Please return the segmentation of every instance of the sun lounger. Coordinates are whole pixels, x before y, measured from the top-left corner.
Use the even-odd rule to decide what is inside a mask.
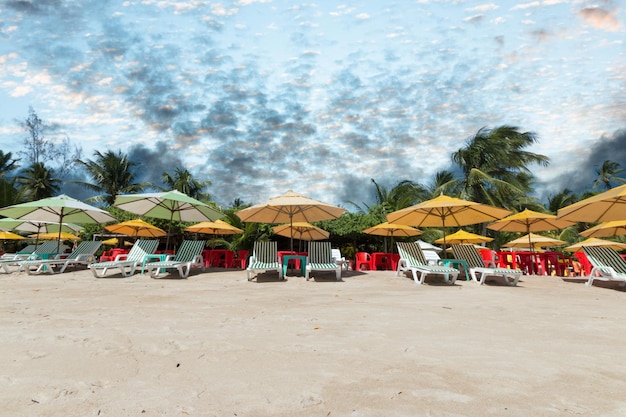
[[[483,259],[474,246],[465,244],[452,244],[452,251],[455,258],[466,262],[473,281],[481,285],[484,284],[487,277],[501,278],[507,285],[516,286],[522,274],[522,270],[518,270],[503,268],[499,268],[495,267],[495,263],[485,266]]]
[[[102,243],[101,241],[84,241],[79,243],[76,249],[65,258],[60,258],[60,255],[57,255],[56,259],[51,259],[29,260],[20,262],[21,268],[25,270],[29,275],[38,274],[42,272],[47,272],[51,274],[56,272],[55,268],[60,267],[58,273],[63,273],[69,265],[75,266],[78,265],[82,265],[86,266],[95,261],[95,253],[100,247]]]
[[[599,247],[583,246],[582,248],[593,267],[589,275],[586,285],[591,286],[594,280],[612,281],[616,281],[620,282],[620,286],[626,285],[626,261],[620,256],[618,252],[611,248],[603,247]]]
[[[158,240],[137,240],[128,254],[123,254],[117,255],[114,261],[95,263],[88,265],[88,267],[96,278],[104,278],[108,270],[113,269],[119,269],[124,278],[134,274],[138,266],[140,266],[143,261],[144,256],[148,254],[154,254],[158,245]]]
[[[337,282],[341,280],[341,272],[342,266],[336,262],[332,255],[331,242],[315,242],[311,241],[309,244],[308,257],[306,264],[306,280],[308,280],[311,271],[335,271],[336,278]]]
[[[202,256],[202,251],[205,247],[206,241],[202,240],[197,241],[185,240],[181,245],[175,255],[170,255],[163,261],[146,263],[146,267],[149,273],[152,278],[158,278],[161,272],[170,269],[177,269],[180,278],[187,278],[192,267],[200,267],[204,272],[204,260]]]
[[[246,270],[248,281],[254,280],[253,273],[261,271],[276,270],[281,281],[283,277],[282,272],[282,267],[278,260],[277,242],[273,241],[256,241],[254,244],[253,254],[250,258],[248,266]]]
[[[443,275],[445,283],[452,285],[456,280],[460,271],[454,268],[435,265],[428,265],[419,244],[412,242],[396,242],[400,256],[398,263],[397,276],[407,271],[410,271],[416,284],[423,284],[427,275]]]
[[[37,246],[33,252],[27,255],[21,254],[12,258],[0,260],[0,266],[6,273],[10,273],[9,266],[17,266],[19,271],[23,270],[21,263],[27,260],[38,260],[47,257],[54,256],[58,253],[62,253],[67,247],[64,245],[60,244],[56,241],[46,241]]]

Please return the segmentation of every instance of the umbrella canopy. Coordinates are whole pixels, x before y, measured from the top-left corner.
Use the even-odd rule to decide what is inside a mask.
[[[490,229],[498,231],[523,232],[527,233],[530,239],[531,232],[536,231],[543,231],[560,229],[568,227],[575,223],[567,220],[558,219],[557,216],[525,209],[521,212],[511,215],[500,220],[496,221],[487,227]],[[532,251],[534,247],[533,243],[529,240],[526,246]]]
[[[559,246],[567,243],[567,242],[549,237],[531,233],[511,241],[502,246],[509,247],[529,247],[530,244],[531,251],[534,248],[544,247]]]
[[[105,229],[114,233],[137,237],[158,237],[165,236],[167,233],[163,230],[140,219],[136,219],[105,226]]]
[[[588,222],[592,223],[613,221],[618,220],[626,220],[626,184],[588,198],[558,210],[557,218],[562,219],[579,222]]]
[[[559,219],[554,215],[526,209],[522,211],[496,221],[486,227],[490,229],[498,231],[523,232],[528,233],[538,231],[543,231],[561,229],[568,227],[576,223],[575,222]]]
[[[579,234],[586,237],[608,237],[624,235],[626,234],[626,220],[621,220],[617,221],[613,221],[602,223],[596,226],[586,230]]]
[[[387,215],[387,220],[390,222],[404,224],[419,227],[440,227],[444,228],[444,249],[446,244],[446,240],[445,227],[456,227],[473,224],[493,221],[501,218],[511,213],[509,210],[443,195],[441,195],[433,199],[425,201],[413,206],[393,212]]]
[[[619,251],[626,250],[626,244],[619,242],[612,241],[600,239],[592,237],[583,241],[576,243],[565,248],[564,249],[568,251],[575,252],[582,250],[582,246],[592,246],[609,247]]]
[[[40,221],[22,220],[18,220],[10,218],[0,219],[0,230],[14,230],[39,233],[59,232],[59,228],[64,232],[72,233],[81,231],[83,228],[78,225],[70,223],[64,223],[61,225],[56,222]]]
[[[19,240],[26,239],[26,238],[17,234],[7,231],[0,231],[0,240]]]
[[[217,220],[213,222],[201,222],[183,229],[189,232],[209,234],[219,235],[240,234],[244,231],[221,220]]]
[[[116,246],[119,244],[119,240],[116,238],[112,238],[102,241],[102,245]],[[133,244],[132,242],[124,241],[124,245],[127,246],[133,246]]]
[[[330,233],[307,222],[295,222],[291,224],[285,224],[273,227],[274,233],[281,236],[290,237],[301,240],[307,240],[307,241],[328,239]]]
[[[41,233],[28,236],[31,238],[36,238],[40,240],[80,240],[80,237],[68,232],[53,232],[49,233]]]
[[[143,216],[165,219],[170,219],[170,232],[173,221],[214,221],[224,216],[219,210],[176,190],[166,192],[123,195],[117,196],[114,205],[119,208],[126,211]],[[166,249],[169,249],[169,233],[167,238]]]
[[[89,205],[65,195],[61,195],[56,197],[46,198],[31,202],[6,207],[0,210],[0,215],[17,219],[27,219],[31,221],[46,221],[55,222],[60,224],[65,222],[76,223],[104,223],[117,220],[107,212],[98,208]]]
[[[407,225],[385,222],[363,230],[363,233],[382,236],[393,236],[395,237],[402,236],[406,237],[411,236],[415,236],[423,233],[419,230]]]
[[[270,198],[267,202],[249,207],[236,213],[244,222],[275,223],[281,223],[308,222],[333,219],[340,217],[346,210],[293,192],[290,190],[284,194],[276,197]],[[293,252],[293,235],[291,238],[291,249]]]
[[[450,244],[471,244],[476,243],[489,242],[493,241],[493,238],[468,232],[463,230],[460,230],[446,237],[446,241]],[[443,237],[434,241],[434,243],[440,244],[443,243]]]

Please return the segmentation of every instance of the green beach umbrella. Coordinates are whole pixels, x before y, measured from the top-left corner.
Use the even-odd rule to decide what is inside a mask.
[[[170,232],[173,221],[191,222],[210,221],[216,220],[224,216],[219,210],[176,190],[172,190],[167,192],[121,195],[117,196],[115,201],[114,206],[126,211],[143,216],[165,219],[169,219],[170,223]],[[169,250],[169,239],[170,233],[168,233],[166,247]]]
[[[16,220],[28,220],[34,222],[38,221],[45,222],[55,222],[62,225],[64,222],[75,223],[104,223],[117,220],[107,212],[98,208],[84,203],[66,195],[60,195],[55,197],[46,198],[34,201],[10,206],[0,209],[0,215],[12,218]],[[59,228],[59,237],[61,232]]]

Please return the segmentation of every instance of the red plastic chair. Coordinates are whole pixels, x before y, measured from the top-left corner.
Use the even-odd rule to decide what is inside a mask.
[[[233,258],[232,262],[231,267],[236,268],[246,269],[247,265],[247,259],[249,252],[248,250],[241,250],[237,251],[237,256]]]
[[[575,256],[578,260],[581,265],[582,270],[581,271],[582,273],[583,271],[585,276],[589,276],[593,267],[592,266],[584,252],[580,251],[581,252],[575,252]]]
[[[372,262],[370,253],[364,252],[357,252],[355,256],[356,256],[355,264],[357,272],[358,271],[363,271],[365,266],[365,270],[373,270],[371,262]]]

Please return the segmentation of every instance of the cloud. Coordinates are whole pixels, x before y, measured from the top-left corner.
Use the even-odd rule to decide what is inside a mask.
[[[468,8],[465,10],[472,12],[480,12],[482,13],[493,10],[497,10],[501,7],[500,6],[494,3],[489,3],[480,5]]]
[[[597,6],[593,6],[591,7],[585,7],[578,12],[578,16],[586,22],[596,28],[607,31],[616,32],[621,28],[621,24],[617,16],[618,8],[610,11]]]

